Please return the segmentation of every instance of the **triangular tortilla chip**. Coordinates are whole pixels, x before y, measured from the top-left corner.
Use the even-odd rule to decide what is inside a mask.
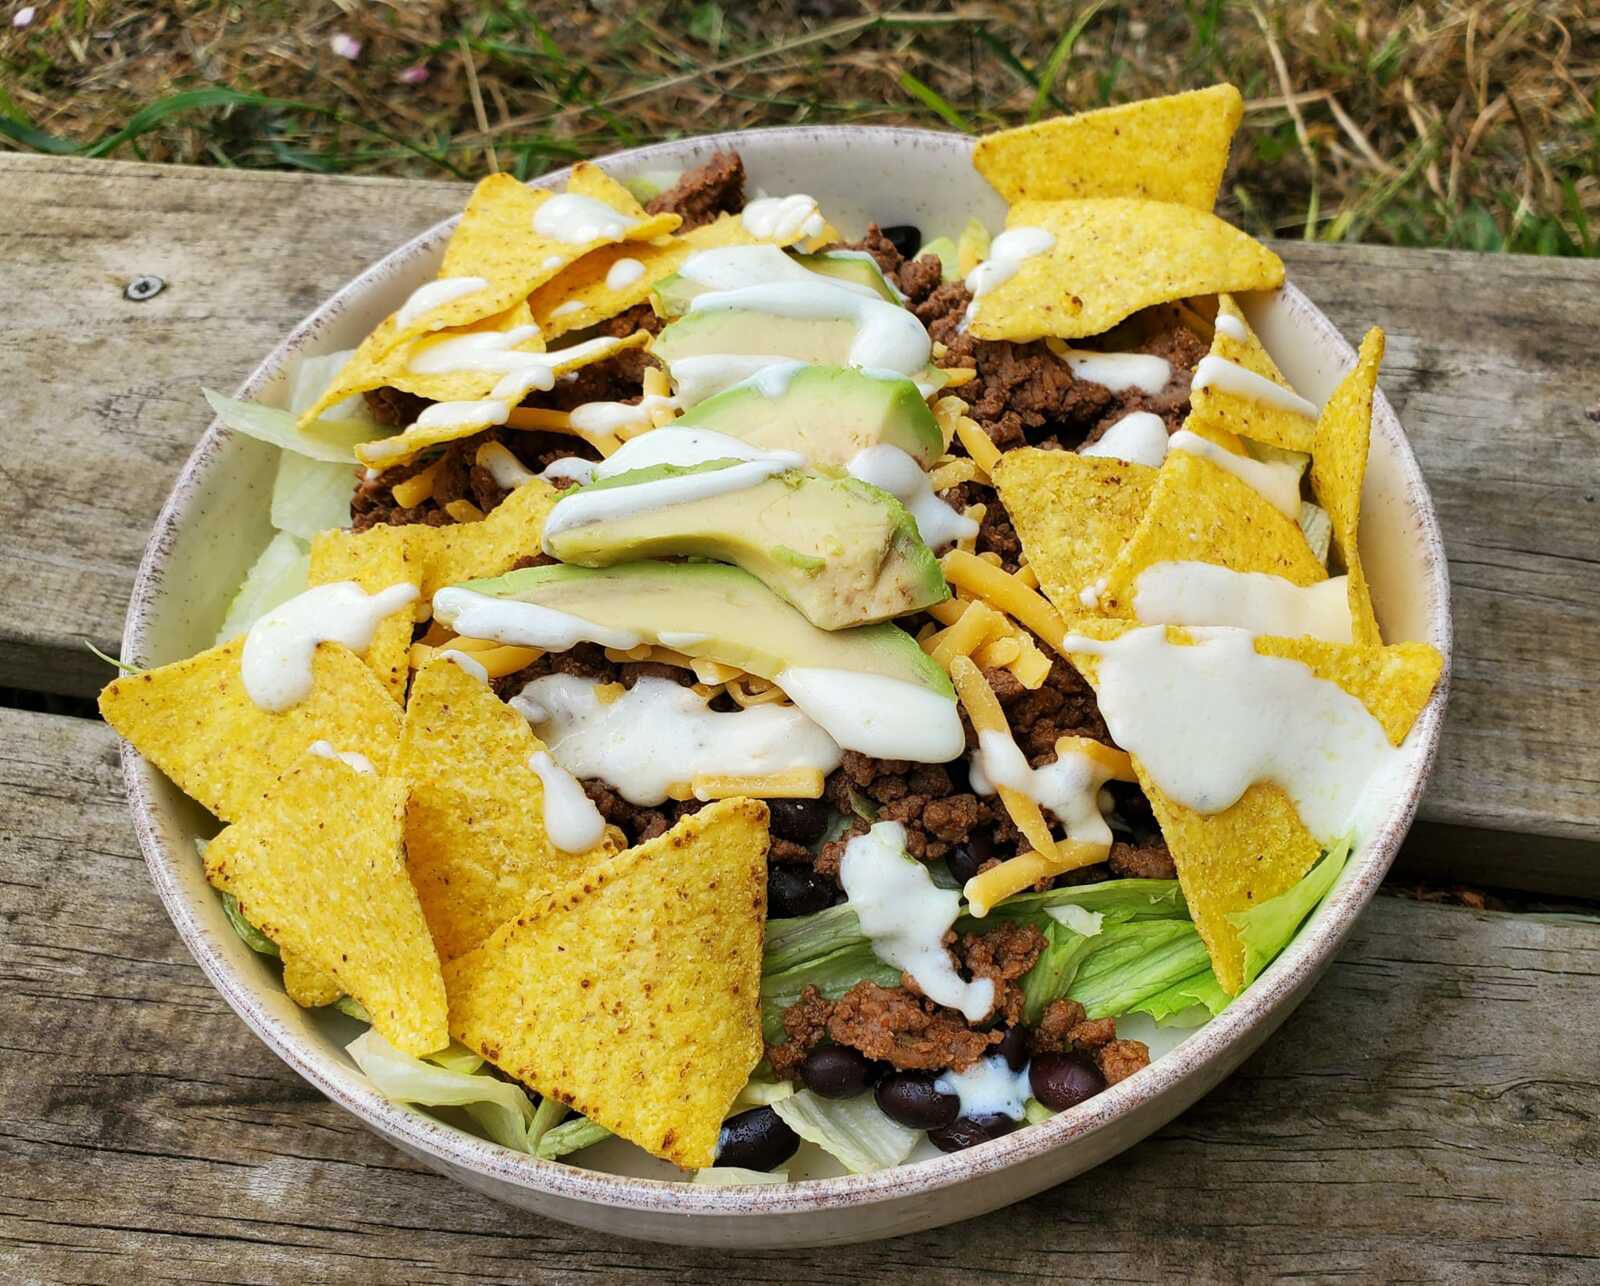
[[[446,969],[451,1030],[464,1043],[519,1080],[668,1161],[688,1169],[713,1165],[722,1119],[762,1053],[759,1007],[768,812],[759,800],[739,798],[710,805],[656,839],[602,862],[498,929],[481,947],[451,962]]]
[[[1354,640],[1358,642],[1382,642],[1359,553],[1358,534],[1361,500],[1370,441],[1373,398],[1385,344],[1384,331],[1375,327],[1364,336],[1355,367],[1346,375],[1327,402],[1318,421],[1312,451],[1311,486],[1320,504],[1329,512],[1333,544],[1347,570]]]
[[[409,788],[406,818],[407,865],[440,956],[447,961],[474,948],[539,894],[560,886],[615,850],[608,844],[584,853],[567,853],[550,843],[543,821],[544,792],[540,777],[529,767],[529,756],[544,748],[525,721],[482,682],[447,657],[433,660],[415,675],[393,773]]]
[[[1116,557],[1140,525],[1158,476],[1157,469],[1109,458],[1085,456],[1066,451],[1019,448],[1004,453],[994,465],[993,479],[1043,593],[1068,620],[1093,608],[1080,596],[1106,577]]]
[[[1298,411],[1246,397],[1211,385],[1191,391],[1191,410],[1183,427],[1233,450],[1238,436],[1291,451],[1311,452],[1316,421]],[[1239,366],[1293,393],[1292,386],[1268,353],[1231,296],[1223,292],[1218,298],[1218,316],[1231,319],[1232,327],[1243,330],[1244,339],[1228,333],[1227,322],[1215,331],[1209,355]]]
[[[1211,462],[1188,452],[1172,451],[1160,470],[1140,526],[1112,563],[1098,608],[1106,616],[1132,618],[1135,581],[1148,566],[1165,561],[1200,561],[1240,571],[1274,574],[1304,587],[1327,579],[1327,572],[1310,548],[1301,529],[1246,483]]]
[[[245,816],[212,839],[203,859],[211,883],[238,898],[241,913],[279,946],[296,971],[297,988],[305,982],[304,968],[325,976],[366,1008],[376,1029],[401,1050],[419,1057],[448,1045],[445,996],[440,963],[405,868],[403,841],[405,794],[403,786],[329,758],[307,753],[253,804]]]
[[[989,135],[976,141],[973,166],[1008,201],[1125,197],[1177,203],[1204,211],[1212,210],[1227,165],[1232,137],[1242,117],[1243,99],[1232,84],[1219,84],[1200,90],[1154,98],[1062,117]]]
[[[108,723],[187,794],[224,821],[238,820],[317,739],[364,755],[380,773],[387,771],[399,739],[401,712],[391,696],[356,654],[336,643],[319,644],[313,659],[313,688],[306,700],[275,714],[255,705],[244,688],[240,667],[244,635],[194,656],[154,670],[120,676],[100,693],[99,709]]]
[[[1356,642],[1349,644],[1332,643],[1306,636],[1291,638],[1258,635],[1255,641],[1256,652],[1300,661],[1321,678],[1335,683],[1363,703],[1380,723],[1392,745],[1400,745],[1433,692],[1443,668],[1443,656],[1430,644],[1409,641],[1392,645]]]
[[[413,526],[406,529],[413,532],[423,565],[422,597],[429,598],[440,587],[478,578],[495,576],[511,569],[520,559],[540,553],[543,522],[561,493],[541,479],[533,479],[517,487],[481,521],[438,527]]]
[[[403,528],[382,526],[362,533],[340,530],[323,531],[313,539],[310,554],[309,584],[313,586],[352,580],[370,595],[400,583],[421,587],[423,570],[411,556]],[[367,665],[398,703],[404,701],[415,612],[410,603],[378,624],[365,655]]]
[[[321,970],[314,964],[290,953],[282,953],[284,989],[291,998],[303,1008],[318,1008],[332,1004],[345,992],[338,980],[332,975]]]
[[[1025,341],[1048,337],[1074,338],[1101,334],[1141,308],[1195,295],[1274,288],[1284,280],[1281,260],[1265,246],[1211,214],[1180,205],[1122,197],[1071,201],[1026,201],[1011,206],[1006,228],[1041,227],[1055,238],[1049,251],[1023,259],[1014,275],[978,299],[969,330],[976,338]]]

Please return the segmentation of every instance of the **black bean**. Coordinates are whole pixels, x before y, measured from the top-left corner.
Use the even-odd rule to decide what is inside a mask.
[[[822,1045],[812,1050],[800,1066],[800,1076],[808,1088],[820,1096],[835,1099],[853,1098],[861,1094],[880,1078],[885,1069],[883,1064],[871,1060],[854,1048],[838,1045]]]
[[[954,846],[946,856],[946,863],[954,877],[964,883],[977,875],[981,866],[993,856],[993,837],[987,830],[975,830],[969,833],[965,841]]]
[[[833,904],[837,891],[832,881],[816,873],[812,868],[797,864],[775,864],[768,867],[768,914],[770,918],[787,918],[806,915],[825,909]]]
[[[935,1076],[918,1072],[893,1072],[878,1084],[875,1097],[878,1107],[894,1121],[908,1128],[930,1130],[947,1126],[954,1122],[960,1110],[960,1100],[958,1096],[941,1092],[935,1089]]]
[[[799,1145],[799,1138],[771,1107],[759,1107],[734,1116],[723,1123],[716,1158],[716,1165],[763,1171],[773,1170],[793,1156]]]
[[[1033,1057],[1030,1067],[1030,1084],[1035,1098],[1046,1107],[1056,1111],[1066,1110],[1088,1100],[1106,1087],[1105,1080],[1093,1062],[1079,1055],[1060,1053],[1040,1053]]]
[[[920,229],[914,225],[892,225],[881,229],[883,236],[892,243],[903,258],[910,260],[915,256],[922,243]]]
[[[1004,1136],[1017,1128],[1018,1122],[1001,1113],[988,1113],[970,1117],[961,1117],[948,1126],[928,1132],[928,1140],[943,1152],[955,1152]]]
[[[774,799],[768,801],[771,831],[775,836],[803,845],[810,845],[821,839],[826,832],[833,811],[825,801],[818,799]]]
[[[1024,1029],[1020,1027],[1011,1027],[1005,1034],[1002,1040],[993,1052],[1003,1055],[1012,1072],[1020,1072],[1028,1062],[1028,1041]]]

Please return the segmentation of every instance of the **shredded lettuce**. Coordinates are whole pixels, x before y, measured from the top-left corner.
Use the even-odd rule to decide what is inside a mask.
[[[548,1130],[533,1148],[534,1154],[545,1160],[553,1160],[598,1143],[611,1136],[612,1131],[581,1116]]]
[[[768,1106],[792,1095],[796,1091],[791,1081],[773,1081],[751,1078],[736,1097],[730,1111],[736,1111],[763,1106]]]
[[[328,388],[356,351],[351,349],[301,359],[292,380],[287,409],[297,417],[309,409]],[[325,409],[320,418],[325,421],[366,420],[374,433],[381,432],[366,411],[364,398],[359,393],[353,395]]]
[[[300,540],[286,532],[278,532],[250,569],[230,605],[216,638],[218,645],[243,633],[264,614],[306,589],[309,575],[309,551]]]
[[[1132,1007],[1129,1012],[1147,1014],[1162,1026],[1179,1027],[1197,1027],[1223,1010],[1231,999],[1217,981],[1211,967],[1202,971],[1144,999]]]
[[[210,389],[203,389],[203,394],[215,413],[226,427],[284,449],[324,462],[354,465],[356,461],[353,449],[356,445],[385,435],[369,421],[357,419],[341,420],[319,419],[300,430],[293,412],[230,398]]]
[[[1309,501],[1302,501],[1298,516],[1298,522],[1304,536],[1318,560],[1325,566],[1328,562],[1331,539],[1331,517],[1323,508]]]
[[[537,1146],[547,1133],[562,1123],[567,1117],[569,1110],[566,1105],[550,1097],[542,1097],[536,1108],[533,1120],[528,1130],[529,1145],[537,1152]]]
[[[1024,1002],[1023,1023],[1037,1024],[1048,1004],[1064,995],[1075,980],[1082,961],[1094,945],[1093,939],[1051,919],[1042,925],[1047,945],[1034,965],[1021,980]]]
[[[1105,923],[1107,916],[1105,912],[1091,911],[1073,903],[1047,907],[1045,913],[1053,920],[1071,930],[1089,939],[1099,935]]]
[[[352,997],[346,995],[338,998],[334,1003],[334,1007],[347,1016],[359,1022],[370,1024],[371,1018],[369,1013],[361,1003]]]
[[[1245,911],[1232,913],[1228,917],[1238,930],[1246,951],[1244,970],[1245,984],[1250,983],[1283,949],[1331,889],[1345,866],[1353,845],[1353,836],[1347,836],[1327,851],[1319,862],[1293,886],[1281,894]]]
[[[1032,919],[1051,908],[1073,906],[1107,915],[1110,920],[1187,918],[1188,912],[1178,882],[1174,880],[1129,878],[1059,888],[1043,893],[1022,894],[1008,899],[991,910],[988,918]],[[981,929],[985,921],[966,916],[958,927],[963,931]]]
[[[1034,1098],[1029,1098],[1024,1105],[1025,1120],[1029,1124],[1037,1124],[1054,1116],[1056,1112],[1050,1109]]]
[[[855,909],[845,902],[807,916],[785,919],[775,919],[767,921],[763,965],[764,973],[774,974],[820,958],[844,947],[857,945],[868,940],[861,931]]]
[[[350,502],[355,482],[351,466],[314,460],[291,451],[283,451],[280,457],[271,500],[271,520],[274,528],[307,541],[326,529],[346,527],[350,521]]]
[[[735,1167],[714,1166],[697,1170],[692,1180],[693,1183],[711,1186],[733,1186],[751,1184],[782,1184],[788,1182],[788,1172],[782,1169],[767,1172]]]
[[[1083,1005],[1090,1018],[1108,1017],[1126,1013],[1136,1004],[1207,967],[1210,958],[1192,923],[1185,920],[1136,920],[1106,928],[1100,936],[1091,940],[1094,948],[1085,956],[1065,994]]]
[[[226,917],[236,933],[252,951],[274,958],[280,958],[280,951],[277,945],[246,919],[239,906],[237,898],[230,893],[222,892],[221,899]]]
[[[907,1159],[920,1133],[895,1123],[879,1109],[870,1093],[843,1100],[824,1099],[805,1089],[773,1105],[773,1111],[801,1138],[822,1148],[854,1173],[866,1173],[895,1166]]]

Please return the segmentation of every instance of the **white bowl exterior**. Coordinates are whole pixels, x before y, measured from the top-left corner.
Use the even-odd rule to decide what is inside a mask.
[[[302,1010],[287,998],[269,967],[234,935],[195,857],[193,838],[216,829],[207,815],[126,746],[122,758],[137,830],[154,883],[182,938],[231,1007],[296,1072],[403,1150],[489,1196],[566,1221],[616,1234],[690,1244],[748,1247],[842,1243],[907,1232],[969,1217],[1021,1199],[1098,1164],[1158,1128],[1220,1082],[1288,1016],[1332,958],[1385,874],[1412,819],[1436,749],[1446,696],[1447,675],[1406,741],[1404,771],[1382,784],[1369,809],[1372,828],[1330,898],[1280,958],[1227,1010],[1137,1075],[1070,1112],[978,1148],[876,1174],[734,1190],[622,1177],[534,1159],[487,1142],[379,1096],[342,1051],[358,1029],[345,1020]],[[849,236],[870,222],[916,224],[928,235],[956,231],[971,215],[1000,227],[1005,205],[969,167],[971,139],[926,131],[877,128],[767,130],[658,145],[603,160],[616,178],[691,167],[720,147],[738,147],[755,191],[809,191]],[[158,521],[136,581],[124,639],[124,656],[142,665],[165,664],[208,646],[235,587],[268,538],[273,449],[212,424],[193,453]],[[1363,556],[1387,639],[1429,641],[1450,657],[1449,587],[1437,519],[1416,461],[1382,393],[1377,400],[1361,531]],[[295,360],[350,347],[437,268],[452,220],[424,233],[358,277],[293,332],[245,381],[238,396],[279,402]],[[1354,359],[1353,349],[1294,286],[1243,300],[1252,324],[1298,390],[1320,403]]]

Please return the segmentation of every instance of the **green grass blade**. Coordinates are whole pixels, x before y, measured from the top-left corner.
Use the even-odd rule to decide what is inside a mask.
[[[901,88],[921,101],[949,125],[963,132],[972,133],[972,126],[959,112],[934,90],[908,71],[902,71],[898,79]]]
[[[1061,36],[1046,63],[1040,77],[1038,90],[1027,116],[1028,123],[1036,122],[1043,113],[1046,105],[1051,100],[1053,86],[1062,69],[1069,61],[1073,50],[1087,25],[1103,5],[1106,0],[1096,0],[1085,8]]]

